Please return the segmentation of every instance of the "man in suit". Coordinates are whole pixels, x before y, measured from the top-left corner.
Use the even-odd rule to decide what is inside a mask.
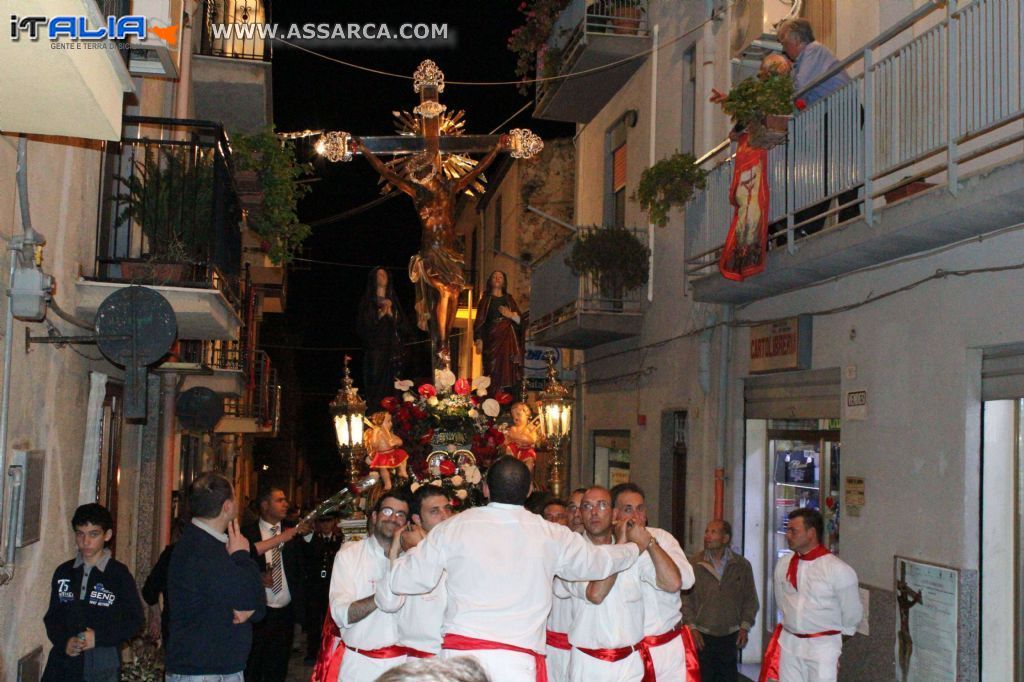
[[[322,628],[327,611],[329,600],[329,590],[334,559],[344,539],[342,533],[337,527],[337,513],[319,517],[315,522],[315,532],[310,542],[306,543],[306,565],[307,569],[306,594],[306,620],[307,646],[306,663],[315,663],[322,638]]]
[[[241,532],[249,540],[252,554],[261,570],[267,605],[266,617],[254,628],[252,649],[246,666],[245,679],[249,682],[284,682],[293,640],[295,623],[300,622],[304,603],[304,542],[301,536],[309,533],[308,524],[302,523],[287,529],[282,524],[287,515],[289,505],[284,490],[274,487],[265,487],[258,493],[259,520],[242,527]]]

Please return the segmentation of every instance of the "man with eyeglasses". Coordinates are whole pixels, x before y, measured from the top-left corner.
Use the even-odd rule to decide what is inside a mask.
[[[689,671],[692,677],[697,677],[699,666],[696,649],[689,631],[684,628],[681,622],[682,603],[680,589],[666,590],[648,581],[640,583],[644,606],[644,631],[643,646],[654,667],[655,679],[663,681],[670,680],[674,682],[685,680]],[[616,524],[630,522],[644,526],[653,537],[662,554],[674,564],[680,575],[681,590],[689,589],[694,585],[695,577],[692,567],[675,537],[665,530],[648,526],[646,500],[644,490],[635,483],[627,482],[613,487],[610,493],[614,513],[613,520]]]
[[[340,656],[340,672],[333,680],[340,679],[346,682],[371,682],[385,672],[406,661],[406,649],[398,644],[397,615],[379,608],[375,598],[378,585],[386,581],[389,568],[388,552],[395,536],[405,527],[409,517],[409,504],[404,493],[392,488],[379,499],[370,519],[370,534],[365,540],[345,543],[336,555],[330,585],[330,612],[340,631],[340,642],[327,665],[328,670],[339,670],[338,661]]]
[[[637,519],[621,516],[613,527],[613,504],[611,492],[604,487],[596,486],[587,490],[580,505],[586,538],[592,545],[603,546],[625,543],[627,533],[638,540],[644,551],[632,567],[604,579],[587,582],[558,582],[556,589],[563,589],[574,598],[574,620],[568,634],[572,648],[568,679],[577,682],[596,680],[628,682],[639,682],[645,678],[645,670],[649,665],[649,657],[643,645],[645,618],[644,586],[648,585],[667,592],[679,593],[681,582],[679,567]]]
[[[386,580],[377,584],[376,602],[381,610],[397,614],[398,642],[407,649],[406,655],[418,658],[430,658],[440,654],[442,642],[441,632],[447,600],[446,580],[443,575],[437,585],[431,591],[417,595],[397,595],[392,592]],[[413,538],[419,541],[436,526],[451,517],[453,510],[452,502],[442,487],[434,485],[423,485],[416,489],[412,495],[410,507],[412,524],[394,535],[389,550],[389,558],[393,563],[405,548],[404,539]]]
[[[449,603],[445,613],[441,659],[470,655],[476,657],[491,678],[503,682],[529,682],[545,680],[545,622],[551,607],[551,582],[556,574],[571,580],[597,580],[633,566],[647,534],[640,528],[629,528],[620,546],[596,547],[564,527],[546,521],[522,507],[531,489],[531,472],[520,460],[504,455],[488,469],[484,493],[490,499],[488,506],[469,509],[436,526],[413,550],[398,558],[391,569],[390,586],[396,593],[414,594],[433,589],[442,576],[446,575]],[[416,537],[408,537],[406,544],[417,543]]]

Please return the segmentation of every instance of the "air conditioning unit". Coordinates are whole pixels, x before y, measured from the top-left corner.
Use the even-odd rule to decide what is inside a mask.
[[[132,14],[147,17],[147,37],[143,40],[131,40],[129,70],[134,75],[175,79],[179,76],[181,50],[190,48],[181,45],[184,11],[182,0],[132,0]]]
[[[736,0],[732,10],[732,18],[730,36],[731,57],[736,61],[758,61],[769,52],[782,50],[776,38],[776,26],[799,10],[800,0]]]

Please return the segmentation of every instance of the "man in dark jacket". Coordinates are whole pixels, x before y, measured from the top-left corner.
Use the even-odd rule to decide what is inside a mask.
[[[245,665],[252,643],[252,622],[260,620],[265,614],[265,603],[259,570],[249,553],[249,543],[239,531],[236,520],[237,506],[230,481],[220,474],[209,472],[200,475],[190,486],[188,503],[192,516],[172,554],[168,575],[168,601],[173,604],[170,620],[170,640],[167,652],[167,682],[186,682],[216,676],[223,682],[242,682]]]
[[[71,520],[78,551],[76,558],[63,563],[55,570],[51,585],[51,598],[44,622],[48,637],[53,644],[43,676],[43,682],[115,682],[119,679],[120,663],[119,647],[140,629],[144,620],[142,606],[134,579],[125,565],[115,560],[105,545],[113,536],[113,520],[108,510],[101,505],[93,503],[79,506]]]
[[[284,682],[293,641],[295,622],[302,622],[304,602],[304,565],[305,543],[302,537],[310,532],[308,524],[302,523],[290,528],[284,527],[283,522],[287,516],[289,505],[284,491],[274,486],[261,489],[256,499],[259,505],[260,517],[257,522],[242,527],[241,531],[250,543],[250,551],[261,571],[267,609],[265,619],[254,628],[252,650],[246,666],[246,680],[250,682]]]
[[[737,678],[737,652],[746,645],[748,634],[755,620],[759,605],[750,562],[729,547],[732,535],[731,525],[725,520],[713,520],[707,526],[704,537],[704,551],[693,554],[689,560],[694,569],[695,583],[693,589],[683,593],[683,622],[689,626],[698,649],[702,682],[735,682]]]
[[[329,603],[329,588],[335,555],[340,548],[344,538],[337,526],[338,519],[336,513],[316,519],[315,533],[306,547],[307,552],[306,559],[307,576],[306,581],[306,622],[307,644],[306,663],[315,663],[322,638],[322,629]]]

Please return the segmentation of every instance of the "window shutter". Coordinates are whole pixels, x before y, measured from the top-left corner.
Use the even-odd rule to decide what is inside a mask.
[[[614,193],[625,187],[626,183],[626,167],[627,145],[623,144],[613,152],[613,180],[612,187]]]

